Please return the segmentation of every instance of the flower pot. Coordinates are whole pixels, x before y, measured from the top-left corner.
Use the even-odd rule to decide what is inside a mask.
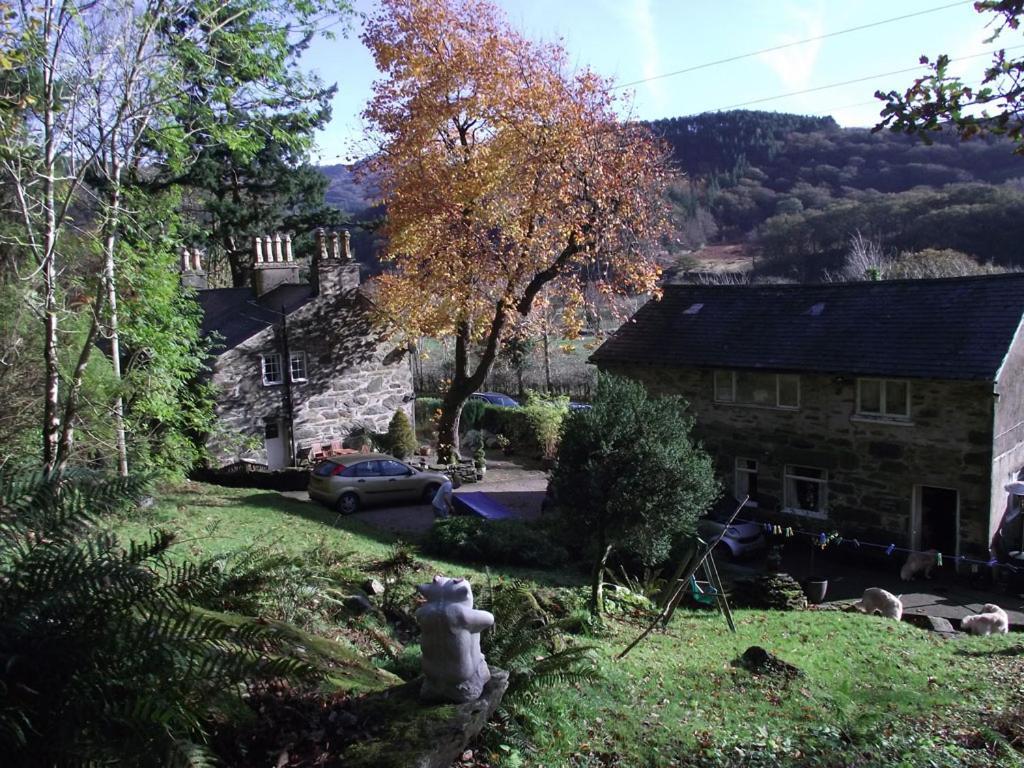
[[[808,599],[811,604],[819,604],[823,602],[826,596],[828,583],[827,579],[809,578],[803,582],[803,590]]]

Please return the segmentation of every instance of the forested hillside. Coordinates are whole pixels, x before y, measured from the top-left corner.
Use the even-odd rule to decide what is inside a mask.
[[[708,243],[742,243],[754,255],[758,273],[810,280],[841,268],[850,248],[850,240],[859,233],[884,255],[914,254],[928,249],[958,251],[979,263],[1007,267],[1024,267],[1024,186],[1024,159],[1012,155],[1009,141],[988,138],[962,143],[952,134],[937,134],[931,146],[908,136],[838,126],[832,118],[751,111],[731,111],[654,121],[650,127],[667,142],[684,177],[670,189],[676,238],[664,244],[668,264]],[[349,166],[329,166],[321,169],[329,179],[327,201],[360,219],[379,217],[380,209],[371,209],[376,191],[356,181]],[[372,241],[356,233],[365,260]]]
[[[1024,267],[1024,256],[1017,246],[1024,235],[1024,159],[1012,155],[1010,142],[991,138],[962,143],[952,134],[938,133],[930,146],[908,136],[839,128],[832,119],[760,112],[739,111],[657,121],[651,126],[670,145],[686,177],[672,191],[678,242],[667,246],[673,252],[692,250],[707,242],[747,242],[756,257],[759,273],[817,280],[826,272],[841,269],[853,239],[859,233],[882,255],[912,254],[928,249],[959,251],[977,262]]]

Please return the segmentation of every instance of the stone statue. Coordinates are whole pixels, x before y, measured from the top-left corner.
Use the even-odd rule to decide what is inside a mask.
[[[452,579],[438,575],[431,583],[421,584],[416,589],[427,598],[427,603],[417,610],[416,619],[421,629],[422,667],[425,679],[421,691],[421,699],[460,703],[477,700],[490,677],[490,672],[480,649],[480,633],[495,624],[492,613],[473,609],[473,598],[470,583],[463,579]]]

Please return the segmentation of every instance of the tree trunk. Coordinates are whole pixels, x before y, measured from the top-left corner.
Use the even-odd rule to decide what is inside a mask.
[[[612,550],[612,544],[605,544],[605,538],[603,534],[600,537],[600,547],[599,551],[602,553],[593,570],[591,585],[592,590],[591,601],[591,613],[595,616],[599,616],[604,613],[603,592],[603,581],[604,573],[609,555]]]
[[[545,391],[550,394],[551,391],[550,355],[549,352],[549,335],[546,323],[545,322],[543,337],[543,350],[545,377]]]
[[[65,399],[64,410],[57,453],[55,459],[53,468],[58,472],[63,470],[70,459],[74,438],[75,422],[77,418],[79,400],[85,372],[99,329],[99,317],[102,310],[102,305],[95,307],[92,321],[70,381]],[[98,290],[97,295],[103,296]]]
[[[57,230],[55,192],[56,160],[54,114],[54,65],[51,59],[43,69],[44,88],[42,121],[43,125],[44,165],[43,170],[43,211],[44,225],[42,263],[43,291],[45,392],[44,397],[43,447],[43,467],[46,472],[53,471],[57,459],[59,444],[59,372],[57,303],[56,299],[57,281],[56,252]],[[51,33],[52,9],[47,8],[46,35]]]
[[[456,463],[460,457],[459,450],[458,431],[462,408],[467,396],[463,396],[450,387],[443,400],[442,411],[438,425],[438,455],[440,463]]]
[[[460,458],[458,427],[462,408],[469,396],[481,386],[492,367],[495,360],[506,321],[506,306],[500,302],[495,310],[483,352],[474,370],[469,373],[469,348],[471,341],[471,330],[467,322],[460,323],[457,328],[455,343],[454,368],[452,381],[445,395],[438,427],[439,454],[443,446],[452,453],[451,458],[456,461]]]
[[[118,387],[113,405],[113,415],[118,461],[118,474],[122,477],[128,477],[128,466],[124,420],[124,406],[121,388],[122,380],[119,339],[119,327],[117,309],[117,290],[115,272],[116,226],[120,201],[120,185],[121,171],[120,164],[115,160],[113,164],[111,176],[112,189],[110,194],[107,230],[104,243],[106,296],[108,307],[108,328],[111,346],[110,354],[113,373]]]

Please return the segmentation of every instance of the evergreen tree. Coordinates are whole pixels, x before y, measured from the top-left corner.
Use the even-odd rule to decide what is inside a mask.
[[[573,527],[593,543],[596,554],[592,574],[592,611],[599,614],[603,609],[602,581],[607,560],[613,549],[624,549],[650,565],[666,558],[675,539],[693,532],[696,519],[713,503],[719,492],[710,457],[691,438],[692,419],[685,415],[685,403],[677,397],[652,399],[639,382],[602,374],[599,378],[592,409],[574,411],[565,419],[557,463],[550,482],[561,511]]]
[[[389,449],[394,456],[400,459],[404,459],[416,452],[417,444],[415,435],[407,415],[403,410],[399,408],[390,421],[387,433],[387,440]]]

